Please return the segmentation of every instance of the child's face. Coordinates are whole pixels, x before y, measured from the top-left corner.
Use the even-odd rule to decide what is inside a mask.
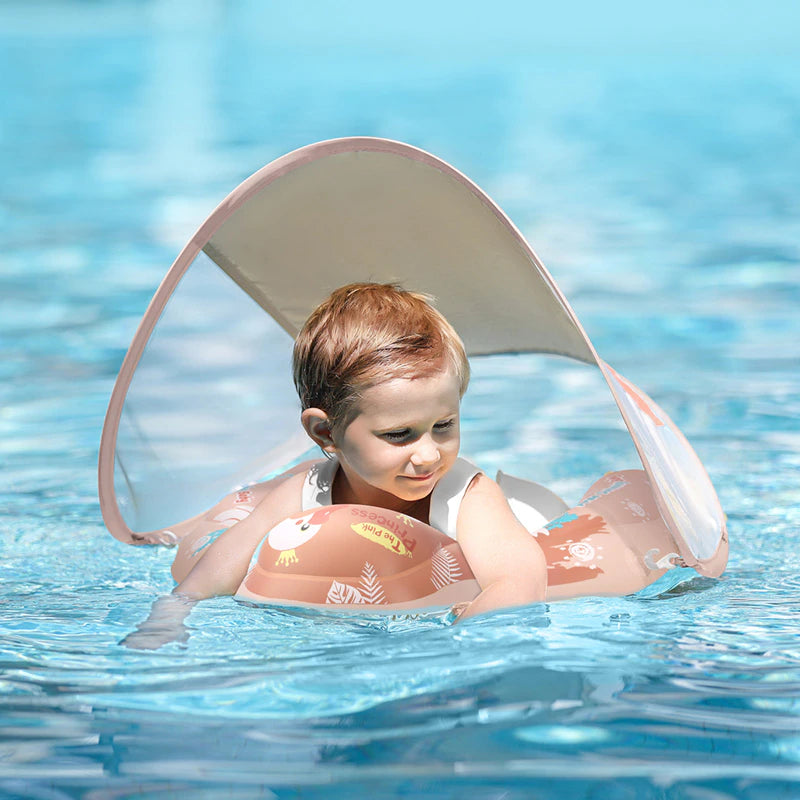
[[[352,487],[363,496],[362,503],[381,505],[381,491],[406,501],[422,500],[430,493],[439,479],[450,469],[457,457],[460,443],[460,384],[456,375],[450,370],[412,379],[393,379],[364,390],[358,403],[358,413],[337,438],[335,451]]]

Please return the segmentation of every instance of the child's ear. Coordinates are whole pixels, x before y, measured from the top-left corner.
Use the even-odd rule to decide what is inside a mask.
[[[316,408],[310,408],[303,410],[301,416],[301,422],[306,432],[313,441],[325,451],[333,453],[336,449],[331,430],[332,426],[330,419],[326,413],[320,409]]]

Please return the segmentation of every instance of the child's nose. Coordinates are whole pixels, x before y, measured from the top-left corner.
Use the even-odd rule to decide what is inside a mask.
[[[430,435],[427,434],[418,440],[417,446],[410,458],[411,462],[414,466],[421,466],[437,462],[440,458],[439,447]]]

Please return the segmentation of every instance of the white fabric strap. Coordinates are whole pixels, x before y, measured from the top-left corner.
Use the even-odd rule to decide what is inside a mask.
[[[482,471],[467,459],[458,458],[453,466],[436,485],[431,496],[429,516],[430,525],[455,540],[457,536],[457,523],[460,506],[467,489],[475,476]],[[340,463],[335,457],[318,463],[311,467],[306,475],[302,490],[302,510],[307,511],[332,504],[332,484]]]
[[[429,516],[430,525],[453,539],[457,539],[457,521],[461,503],[466,492],[474,477],[482,471],[476,465],[464,458],[458,458],[453,466],[436,485],[431,497]]]
[[[547,488],[535,482],[525,479],[521,479],[498,471],[496,480],[504,494],[515,516],[529,532],[533,533],[542,528],[547,522],[560,516],[568,510],[569,506],[564,500]]]
[[[332,490],[333,480],[339,465],[338,459],[333,457],[312,466],[307,473],[303,484],[301,502],[302,511],[308,511],[323,506],[328,506],[332,504]]]

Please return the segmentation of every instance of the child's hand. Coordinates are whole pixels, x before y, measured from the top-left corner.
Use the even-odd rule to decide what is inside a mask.
[[[131,649],[142,650],[155,650],[166,644],[174,641],[184,643],[189,639],[189,630],[183,625],[177,630],[168,628],[164,626],[149,626],[142,624],[135,630],[122,639],[119,644]]]
[[[154,650],[170,642],[186,642],[189,637],[189,631],[184,622],[196,602],[189,598],[174,593],[157,599],[154,603],[148,618],[138,625],[136,630],[132,632],[122,639],[119,644],[132,649],[145,650]]]

